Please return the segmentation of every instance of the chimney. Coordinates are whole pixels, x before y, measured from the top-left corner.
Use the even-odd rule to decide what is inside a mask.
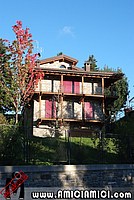
[[[89,72],[90,70],[91,72],[91,62],[89,61],[85,61],[84,66],[84,70]]]

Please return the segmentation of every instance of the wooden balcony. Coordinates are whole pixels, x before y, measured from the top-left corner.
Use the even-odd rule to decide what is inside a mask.
[[[58,121],[63,123],[66,122],[73,122],[80,123],[78,122],[91,123],[101,123],[104,121],[100,119],[95,118],[97,119],[93,118],[92,119],[88,119],[84,118],[86,119],[79,118],[75,119],[77,118],[49,118],[42,117],[36,121],[43,121],[41,122],[46,121]]]
[[[56,95],[69,96],[71,97],[76,96],[80,97],[84,95],[85,96],[98,97],[104,97],[103,90],[102,92],[102,87],[96,87],[96,89],[94,90],[89,90],[91,91],[85,90],[78,90],[77,87],[74,91],[74,89],[66,90],[65,87],[60,87],[57,91],[52,89],[47,88],[46,90],[41,90],[37,89],[35,90],[35,94],[37,94],[41,93],[41,95]]]

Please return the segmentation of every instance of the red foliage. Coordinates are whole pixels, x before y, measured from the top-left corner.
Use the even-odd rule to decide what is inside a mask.
[[[31,33],[29,33],[29,28],[26,28],[25,31],[22,27],[22,22],[17,20],[16,25],[13,26],[13,30],[16,36],[16,40],[11,44],[9,44],[9,51],[10,51],[12,55],[12,59],[16,68],[17,65],[17,79],[16,84],[19,84],[16,86],[20,88],[16,90],[20,92],[21,99],[20,100],[20,105],[24,105],[29,102],[29,101],[34,93],[34,90],[35,88],[38,84],[39,80],[40,80],[43,78],[44,74],[41,70],[36,70],[37,64],[37,60],[38,54],[32,54],[33,46],[32,42],[33,42]],[[15,97],[15,102],[17,102],[16,100],[17,96],[13,96]]]

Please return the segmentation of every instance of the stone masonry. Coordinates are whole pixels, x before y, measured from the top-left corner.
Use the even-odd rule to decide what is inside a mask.
[[[5,185],[5,181],[7,177],[11,177],[12,172],[14,171],[18,171],[22,170],[23,171],[28,175],[29,179],[25,182],[25,186],[28,187],[82,187],[84,188],[89,187],[96,187],[100,188],[108,186],[117,187],[130,187],[134,186],[134,165],[122,164],[124,165],[70,165],[48,166],[0,166],[0,187],[3,187]]]

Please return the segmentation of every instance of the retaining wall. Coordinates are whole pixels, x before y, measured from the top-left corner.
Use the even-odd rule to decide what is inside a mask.
[[[3,187],[5,185],[5,181],[7,177],[11,177],[12,172],[21,170],[25,172],[29,177],[29,179],[25,182],[25,186],[30,187],[86,187],[97,187],[101,188],[111,184],[112,187],[132,187],[134,184],[134,165],[126,165],[122,164],[124,165],[70,165],[48,166],[0,166],[0,187]]]

